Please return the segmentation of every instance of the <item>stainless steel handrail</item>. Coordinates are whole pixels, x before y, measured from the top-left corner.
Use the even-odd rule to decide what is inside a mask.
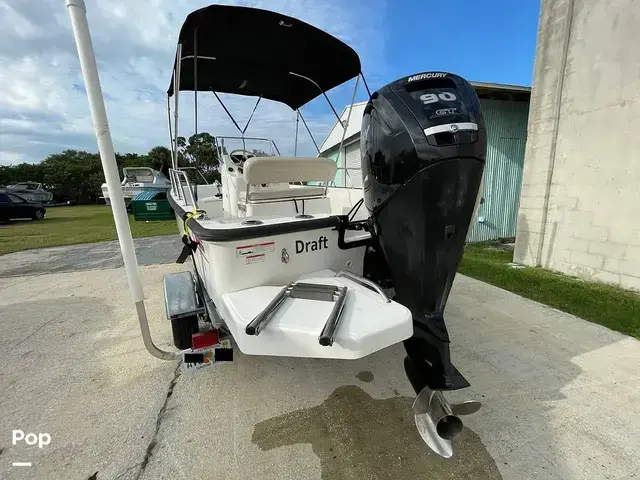
[[[312,284],[303,282],[297,283],[291,282],[281,289],[278,293],[264,309],[256,315],[252,321],[245,328],[246,335],[259,335],[260,333],[273,318],[276,312],[287,298],[313,300],[327,301],[336,302],[318,338],[320,345],[325,346],[332,346],[334,342],[336,333],[339,327],[346,301],[348,289],[347,285],[340,287],[335,285],[317,284]]]
[[[176,177],[176,172],[174,169],[170,169],[169,173],[170,175],[170,179],[172,187],[172,191],[177,195],[180,200],[182,200],[182,194],[178,188],[177,189],[178,181]]]
[[[196,171],[204,181],[205,182],[204,184],[208,185],[210,184],[207,180],[206,178],[200,170],[196,167],[188,166],[190,167],[179,167],[178,170],[182,170],[182,171],[191,169]]]
[[[195,207],[193,208],[197,208],[197,205],[195,199],[194,192],[191,185],[190,181],[186,172],[183,172],[187,189],[189,193],[190,200],[190,204],[189,205]]]
[[[197,208],[197,206],[192,188],[188,176],[184,170],[170,169],[170,174],[172,183],[173,191],[177,194],[179,199],[184,201],[185,205]],[[185,183],[189,193],[188,197],[185,191]]]
[[[374,282],[348,271],[343,270],[335,274],[335,277],[343,277],[348,278],[352,280],[365,286],[371,287],[373,289],[382,297],[385,303],[390,303],[391,301],[386,294],[382,288]]]
[[[345,285],[339,289],[338,297],[330,315],[318,338],[320,346],[332,346],[334,342],[337,329],[338,329],[346,301],[346,297],[348,289]]]
[[[273,317],[278,308],[287,297],[288,290],[293,286],[293,281],[280,290],[279,292],[265,308],[246,326],[245,331],[247,335],[259,335],[260,331],[266,326]]]

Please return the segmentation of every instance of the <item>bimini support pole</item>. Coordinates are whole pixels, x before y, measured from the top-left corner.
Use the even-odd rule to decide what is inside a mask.
[[[179,121],[179,103],[180,81],[180,76],[182,56],[182,44],[178,44],[176,52],[176,57],[174,73],[174,79],[175,83],[174,90],[174,140],[173,144],[175,149],[173,169],[178,169],[179,167],[178,141],[179,137],[178,131]]]
[[[297,155],[298,132],[299,126],[300,114],[299,109],[296,109],[296,119],[295,132],[294,151],[294,157],[298,156]]]
[[[298,110],[298,113],[299,117],[302,121],[316,149],[318,154],[320,154],[320,150],[315,139],[312,134],[300,110]]]
[[[66,0],[78,53],[96,136],[103,169],[111,201],[112,210],[131,294],[136,307],[144,344],[148,351],[157,358],[171,360],[179,357],[180,352],[168,352],[161,350],[153,343],[150,333],[144,305],[144,295],[138,269],[136,256],[121,186],[100,83],[87,20],[84,0]]]
[[[346,120],[347,121],[343,123],[339,117],[339,122],[343,129],[343,133],[339,146],[336,162],[339,167],[339,162],[341,154],[342,154],[343,146],[350,120],[353,106],[354,105],[359,83],[360,77],[360,73],[356,78],[355,87],[353,93],[352,99],[347,116]],[[349,179],[352,188],[354,187],[353,183],[348,172],[346,161],[346,155],[343,155],[345,162],[344,168],[345,174]],[[345,187],[346,185],[346,178],[345,180]]]

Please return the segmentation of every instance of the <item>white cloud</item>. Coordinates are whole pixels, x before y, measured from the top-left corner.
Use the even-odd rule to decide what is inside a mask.
[[[0,164],[42,160],[46,155],[68,148],[97,150],[67,11],[62,0],[38,0],[37,7],[23,0],[0,0],[0,150]],[[114,143],[117,151],[144,153],[154,146],[168,144],[165,90],[169,82],[176,40],[180,26],[188,13],[209,3],[195,0],[95,0],[87,3],[89,21]],[[351,45],[360,54],[366,74],[370,69],[378,72],[384,69],[384,48],[382,30],[384,10],[383,0],[345,2],[341,0],[260,0],[237,2],[225,2],[274,10],[306,21],[339,37]],[[293,150],[295,117],[288,107],[264,100],[258,108],[247,135],[274,137],[283,152]],[[199,128],[215,134],[238,134],[212,95],[199,94]],[[317,99],[305,117],[320,144],[334,120],[328,107],[316,108]],[[241,125],[245,123],[256,99],[224,96],[225,101]],[[192,94],[182,94],[180,133],[188,135],[193,133]],[[314,154],[313,145],[301,123],[299,153]],[[344,88],[332,96],[339,111],[350,98]]]
[[[15,152],[10,152],[0,151],[0,165],[9,165],[24,162],[28,160],[25,156]]]

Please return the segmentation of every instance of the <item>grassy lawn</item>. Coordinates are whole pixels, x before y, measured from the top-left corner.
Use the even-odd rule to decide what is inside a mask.
[[[511,268],[506,265],[512,261],[512,252],[498,245],[484,244],[473,244],[467,246],[459,271],[464,274],[607,327],[640,339],[640,295],[618,288],[597,283],[592,283],[538,268]],[[113,240],[117,238],[111,208],[105,205],[54,207],[47,209],[46,218],[42,221],[19,220],[0,225],[0,255],[29,249]],[[177,233],[176,221],[135,222],[130,214],[130,223],[133,236],[137,238]]]
[[[522,268],[511,268],[506,266],[512,259],[512,252],[495,245],[474,244],[467,247],[458,272],[497,286],[609,328],[640,339],[640,295],[626,290],[598,283],[587,282],[539,268],[526,267]]]
[[[57,207],[48,207],[44,221],[18,220],[12,221],[8,224],[0,224],[0,255],[30,249],[84,243],[90,243],[117,239],[114,221],[110,207],[106,205],[91,205],[87,206]],[[132,233],[135,238],[145,237],[168,234],[177,234],[178,230],[175,220],[168,221],[136,222],[131,214],[129,217]]]

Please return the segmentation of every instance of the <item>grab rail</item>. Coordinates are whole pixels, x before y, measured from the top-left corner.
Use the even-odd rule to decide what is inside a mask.
[[[343,270],[335,274],[335,277],[343,277],[351,279],[355,282],[371,288],[377,292],[383,299],[385,303],[390,303],[391,301],[386,294],[382,288],[374,282],[367,279],[359,276],[351,272]]]
[[[182,196],[180,192],[177,188],[177,182],[175,178],[175,171],[172,169],[169,170],[169,174],[171,185],[171,192],[176,195],[177,195],[180,200],[182,200]]]
[[[190,207],[197,208],[197,206],[192,188],[188,176],[184,170],[170,169],[169,171],[172,188],[172,192],[181,200],[185,203],[185,206]],[[187,188],[185,193],[185,183]]]
[[[261,331],[273,317],[275,313],[287,297],[290,289],[293,285],[293,281],[280,290],[279,292],[265,308],[246,326],[245,331],[247,335],[258,335]]]
[[[209,185],[209,183],[206,178],[200,170],[196,167],[179,167],[178,169],[183,171],[188,170],[194,170],[197,172],[204,182],[204,184]]]
[[[281,306],[287,298],[322,301],[327,301],[336,302],[318,338],[320,346],[332,346],[335,340],[336,333],[339,328],[346,301],[348,288],[347,286],[340,287],[335,285],[304,283],[306,282],[291,282],[281,289],[278,293],[264,309],[260,312],[254,318],[245,328],[245,334],[258,336],[261,332],[274,317],[276,312]]]
[[[332,346],[334,342],[336,334],[342,315],[346,301],[348,288],[345,286],[338,289],[338,295],[336,302],[328,319],[319,336],[319,344],[322,346]]]

